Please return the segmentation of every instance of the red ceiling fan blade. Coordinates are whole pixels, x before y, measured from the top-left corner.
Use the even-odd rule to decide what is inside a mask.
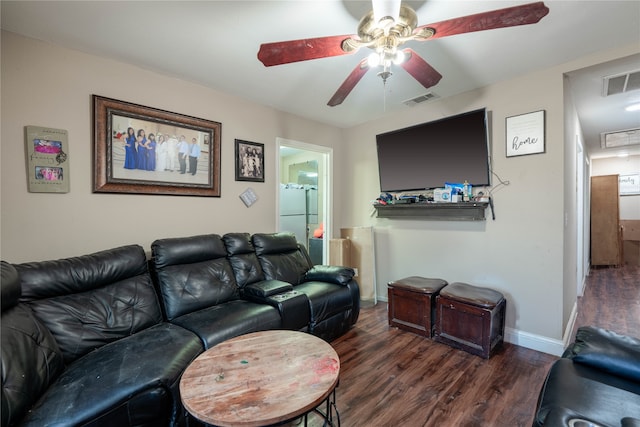
[[[305,39],[287,41],[261,44],[258,54],[258,59],[266,66],[272,66],[327,57],[339,56],[354,53],[357,49],[349,52],[342,50],[342,42],[346,39],[352,38],[352,35],[340,35],[338,36],[333,36]]]
[[[426,88],[430,88],[438,83],[443,76],[431,66],[414,51],[409,48],[402,50],[405,54],[405,61],[400,64],[403,68],[421,84]]]
[[[436,33],[428,39],[432,39],[466,33],[536,23],[549,13],[549,8],[542,2],[528,4],[465,16],[439,22],[418,27],[414,30],[414,35],[424,28],[432,28]]]
[[[332,107],[341,104],[369,69],[367,62],[367,58],[364,58],[358,65],[350,74],[347,78],[338,89],[331,99],[329,101],[327,105]]]

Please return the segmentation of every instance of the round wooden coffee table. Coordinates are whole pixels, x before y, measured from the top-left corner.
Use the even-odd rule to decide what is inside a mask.
[[[328,425],[333,425],[333,412],[335,408],[335,389],[338,383],[340,364],[338,355],[330,345],[318,337],[302,332],[275,330],[247,334],[223,342],[206,351],[194,360],[185,371],[180,382],[180,391],[183,404],[187,411],[198,420],[216,426],[267,426],[295,419],[308,414],[313,411],[318,412]],[[316,409],[324,403],[326,407],[325,411]]]

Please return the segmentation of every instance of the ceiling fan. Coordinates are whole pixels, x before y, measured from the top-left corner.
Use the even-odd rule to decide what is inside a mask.
[[[410,48],[399,49],[405,42],[413,40],[424,41],[460,34],[521,25],[538,23],[549,11],[542,1],[465,16],[425,25],[418,26],[416,12],[408,6],[402,5],[400,0],[372,0],[373,9],[360,20],[356,35],[341,35],[261,44],[257,57],[266,67],[315,59],[352,54],[364,47],[372,49],[371,55],[361,61],[337,90],[327,105],[334,106],[341,104],[369,69],[378,66],[383,69],[378,74],[385,83],[391,72],[391,64],[399,65],[427,89],[438,83],[443,76]]]

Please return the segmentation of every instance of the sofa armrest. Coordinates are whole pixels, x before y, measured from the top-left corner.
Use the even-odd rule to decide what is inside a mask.
[[[271,296],[293,290],[293,286],[289,283],[278,280],[266,280],[246,285],[243,289],[244,295],[251,299],[261,300],[262,301]]]
[[[349,267],[322,265],[316,265],[306,272],[303,282],[316,281],[326,282],[335,284],[345,286],[352,281],[356,271]]]
[[[576,363],[582,364],[633,381],[640,382],[640,340],[629,336],[624,336],[608,330],[589,326],[579,328],[577,333],[575,342],[566,350],[563,356],[572,360]]]

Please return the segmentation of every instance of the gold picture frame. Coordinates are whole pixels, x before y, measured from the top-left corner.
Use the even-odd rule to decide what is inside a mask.
[[[94,192],[220,197],[220,167],[221,123],[104,97],[93,94],[94,154]]]

